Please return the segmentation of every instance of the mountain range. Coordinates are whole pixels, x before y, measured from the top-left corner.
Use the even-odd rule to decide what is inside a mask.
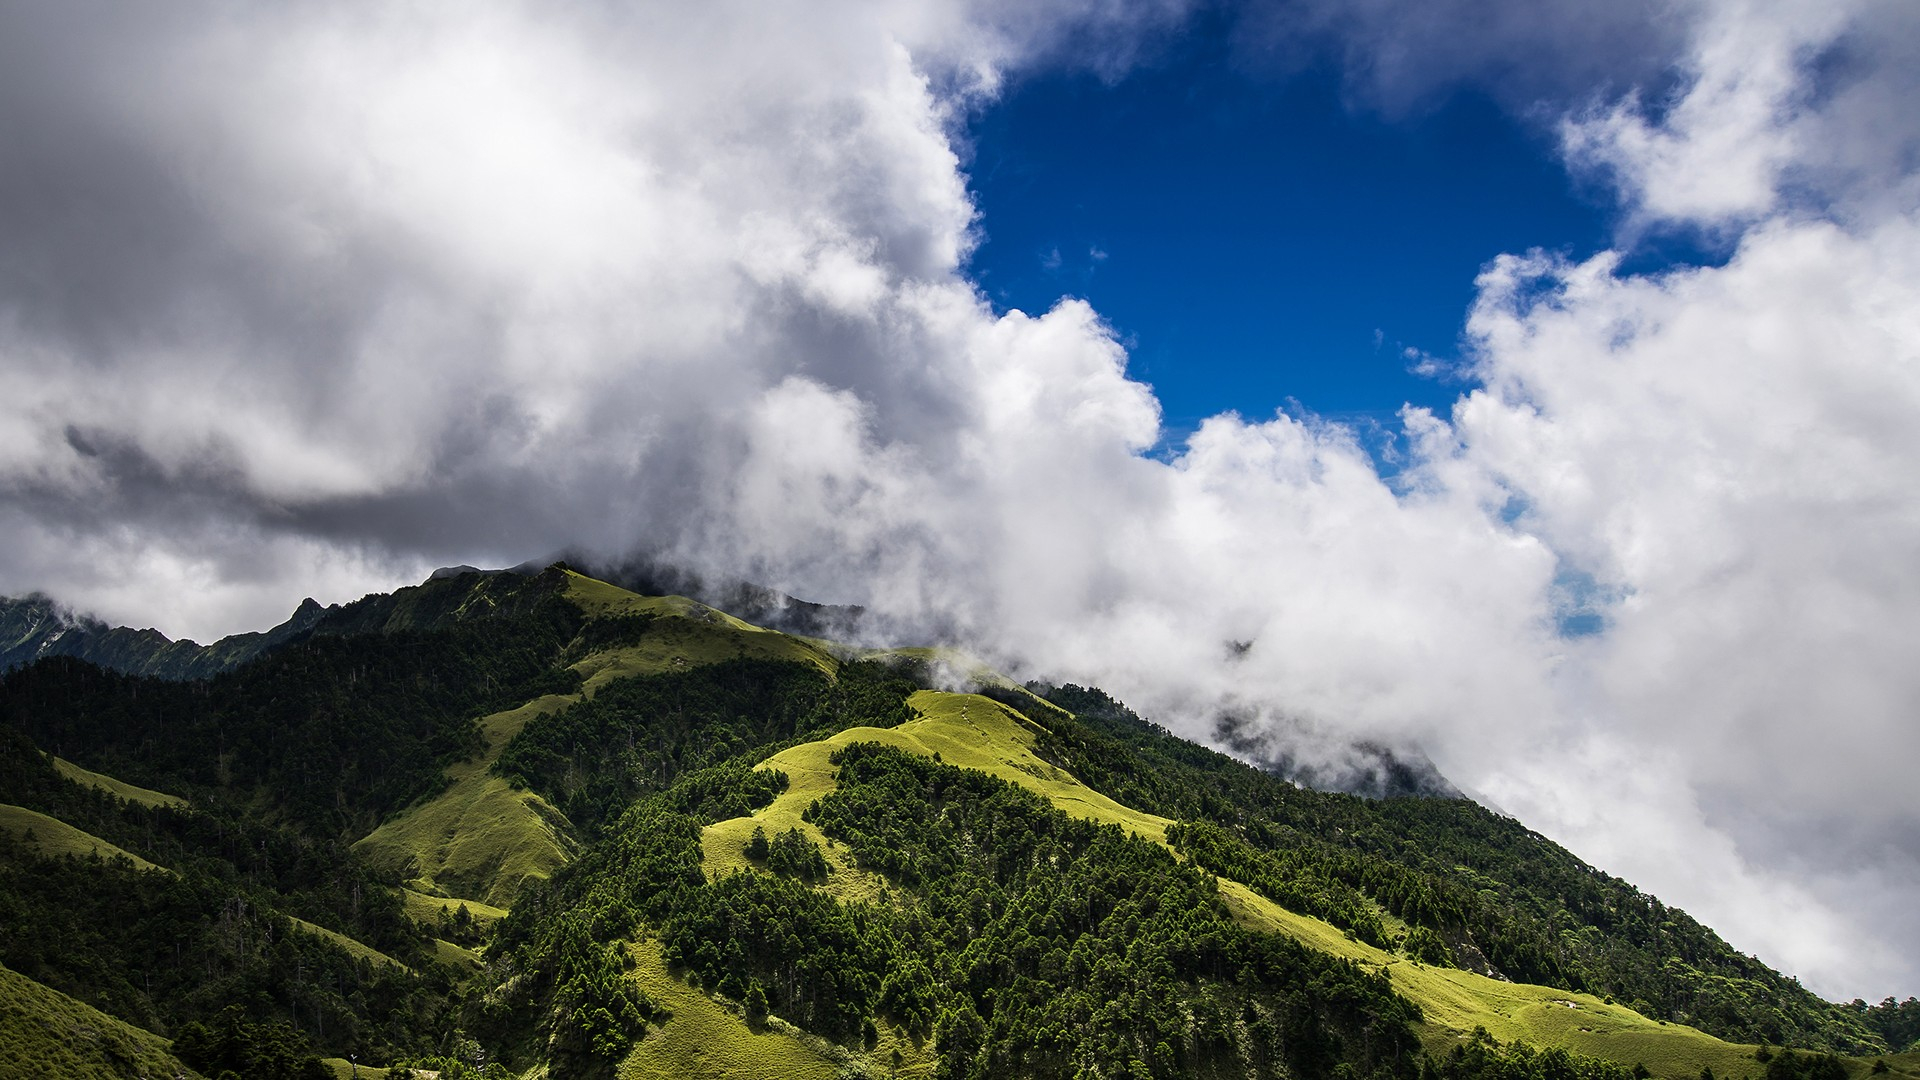
[[[9,1076],[547,1076],[1594,1078],[1920,1077],[1920,1001],[1829,1003],[1674,909],[1459,792],[1423,759],[1366,746],[1361,781],[1330,792],[1281,748],[1223,727],[1225,753],[1178,738],[1095,687],[1015,682],[948,648],[853,646],[866,614],[653,566],[589,567],[579,561],[493,572],[450,567],[419,585],[328,608],[308,599],[281,626],[204,645],[107,625],[34,595],[0,608],[0,1073]]]

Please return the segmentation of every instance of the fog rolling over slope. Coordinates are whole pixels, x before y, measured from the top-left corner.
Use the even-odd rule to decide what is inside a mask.
[[[1638,5],[1286,4],[948,3],[566,6],[93,5],[9,8],[0,23],[0,593],[42,592],[115,623],[206,641],[275,624],[304,597],[340,604],[450,565],[509,566],[533,552],[581,551],[611,566],[636,556],[863,612],[876,640],[959,644],[1014,678],[1101,687],[1175,732],[1205,740],[1281,733],[1297,769],[1326,770],[1356,743],[1424,752],[1444,776],[1835,998],[1920,992],[1920,787],[1911,782],[1920,691],[1920,524],[1910,480],[1920,465],[1920,263],[1914,69],[1920,14],[1899,0]],[[1043,78],[1083,78],[1085,109],[1193,47],[1219,57],[1204,114],[1229,131],[1275,88],[1318,79],[1328,137],[1286,148],[1300,161],[1349,161],[1351,203],[1247,197],[1245,214],[1281,207],[1297,241],[1250,253],[1196,235],[1164,271],[1282,299],[1348,252],[1414,252],[1426,234],[1367,239],[1365,198],[1420,198],[1347,153],[1359,128],[1443,141],[1462,101],[1590,206],[1606,238],[1592,251],[1552,237],[1489,245],[1459,280],[1459,340],[1394,343],[1394,297],[1356,288],[1385,357],[1441,385],[1443,405],[1338,415],[1282,398],[1168,430],[1161,412],[1180,365],[1139,370],[1137,355],[1178,355],[1177,319],[1120,326],[1071,279],[1033,310],[1010,310],[992,293],[975,124]],[[1108,178],[1139,213],[1232,190],[1166,191],[1135,167]],[[1092,275],[1131,257],[1101,235],[1067,249]],[[1467,221],[1499,210],[1500,192],[1466,193]]]
[[[880,648],[774,631],[682,595],[642,595],[560,564],[507,571],[440,570],[418,585],[321,609],[304,627],[209,676],[130,675],[57,653],[0,675],[0,841],[0,997],[12,1016],[0,1068],[109,1078],[161,1072],[308,1079],[358,1068],[428,1070],[445,1077],[1174,1077],[1371,1076],[1410,1080],[1909,1079],[1920,1075],[1920,1001],[1833,1004],[1728,944],[1697,920],[1474,801],[1442,795],[1367,798],[1311,790],[1170,734],[1098,687],[1017,683],[951,647]]]

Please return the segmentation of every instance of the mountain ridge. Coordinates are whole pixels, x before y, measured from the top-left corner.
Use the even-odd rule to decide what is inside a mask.
[[[306,598],[284,622],[265,631],[231,634],[205,647],[190,639],[170,639],[156,630],[110,626],[93,616],[77,613],[44,594],[36,593],[21,597],[0,597],[0,673],[44,657],[70,656],[126,673],[173,679],[205,678],[238,666],[311,630],[328,612],[311,598]]]
[[[235,974],[259,969],[258,1025],[281,1017],[318,1051],[364,1050],[382,1060],[441,1061],[455,1030],[503,1066],[589,1076],[678,1061],[695,1022],[740,1048],[774,1024],[834,1070],[901,1075],[1052,1074],[1071,1065],[1089,1074],[1254,1075],[1285,1060],[1299,1076],[1351,1065],[1382,1076],[1552,1075],[1549,1049],[1597,1079],[1638,1064],[1665,1078],[1864,1075],[1868,1061],[1768,1051],[1762,1043],[1888,1055],[1910,1003],[1826,1004],[1698,925],[1501,816],[1460,798],[1362,798],[1307,790],[1159,729],[1094,688],[1014,683],[983,673],[978,696],[953,693],[935,650],[828,649],[682,597],[644,597],[558,564],[531,574],[451,568],[418,585],[343,605],[235,668],[189,682],[113,673],[61,655],[0,677],[0,764],[24,808],[174,871],[188,911],[259,907],[253,932],[209,944]],[[164,1002],[131,985],[105,991],[137,1020],[160,1028],[215,1016],[228,991],[62,926],[51,888],[91,888],[93,911],[160,902],[137,869],[84,871],[17,844],[0,850],[0,896],[30,914],[31,942],[0,928],[0,961],[90,995],[107,989],[48,944],[105,956],[182,990]],[[1139,947],[1173,965],[1161,1000],[1190,1003],[1178,1016],[1144,999],[1110,1016],[1120,1042],[1087,1035],[1097,1006],[1100,963],[1135,964],[1099,911],[1077,917],[1045,880],[1048,865],[1146,904],[1163,887],[1189,897],[1190,927],[1139,910]],[[548,806],[539,826],[574,845],[498,894],[409,860],[437,844],[479,840],[471,812],[432,818],[468,792]],[[304,923],[395,959],[350,976],[362,988],[303,1020],[309,986],[268,977],[272,949],[296,949],[319,965],[363,962],[323,936],[272,931]],[[1279,982],[1218,983],[1242,949],[1277,949],[1263,934],[1291,940],[1283,967],[1349,986],[1362,1012],[1331,1014]],[[1346,1032],[1320,1047],[1238,1026],[1254,1021]],[[1197,968],[1178,940],[1240,942]],[[737,919],[750,910],[779,936],[749,946]],[[538,838],[511,824],[489,843],[497,856]],[[1064,917],[1086,941],[1086,968],[1054,926]],[[384,1028],[355,999],[416,1017]]]

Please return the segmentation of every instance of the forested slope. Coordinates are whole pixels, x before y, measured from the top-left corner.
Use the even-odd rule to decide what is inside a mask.
[[[641,597],[557,566],[536,574],[447,573],[414,588],[326,610],[233,669],[187,681],[135,676],[54,655],[0,678],[0,799],[153,865],[68,857],[16,829],[0,840],[0,964],[181,1044],[182,1059],[252,1061],[272,1075],[300,1075],[310,1053],[463,1072],[550,1069],[550,1076],[717,1074],[762,1054],[798,1075],[1621,1077],[1639,1067],[1674,1079],[1864,1075],[1873,1060],[1912,1042],[1914,1003],[1831,1005],[1724,943],[1706,927],[1466,799],[1367,799],[1307,790],[1156,728],[1097,690],[982,679],[981,697],[934,692],[933,651],[873,653],[775,633],[679,597]]]

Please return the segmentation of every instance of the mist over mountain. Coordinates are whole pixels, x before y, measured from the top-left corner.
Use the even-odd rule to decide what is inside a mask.
[[[1920,121],[1920,14],[1905,0],[1589,4],[929,2],[675,5],[17,4],[0,20],[0,593],[44,591],[133,635],[20,613],[8,648],[220,666],[222,653],[182,645],[273,625],[307,595],[324,607],[419,581],[437,566],[509,566],[535,552],[578,552],[584,567],[676,566],[721,608],[855,642],[953,645],[1012,680],[1099,687],[1177,734],[1219,743],[1221,723],[1303,779],[1382,786],[1423,754],[1441,774],[1836,998],[1920,990],[1920,786],[1912,783],[1920,699],[1920,526],[1911,479],[1920,469]],[[986,119],[1047,79],[1067,82],[1089,130],[1128,133],[1087,199],[1027,207],[1032,244],[982,208],[990,171],[1016,193],[1035,156],[985,146]],[[1386,369],[1387,390],[1350,411],[1291,388],[1176,395],[1182,372],[1265,369],[1289,361],[1327,374]],[[1520,172],[1585,214],[1586,232],[1502,217]],[[1160,133],[1221,134],[1209,170],[1170,184]],[[1444,283],[1392,277],[1450,230],[1469,234]],[[1188,61],[1204,70],[1144,104],[1110,91]],[[1010,303],[993,243],[1051,287]],[[1140,271],[1133,309],[1099,300],[1122,265]],[[1419,302],[1442,329],[1403,341],[1398,312]],[[1309,193],[1283,183],[1328,161],[1346,169]],[[1414,170],[1372,142],[1430,150]],[[1194,203],[1222,211],[1205,229],[1185,225]],[[1314,128],[1276,125],[1315,101]],[[1280,165],[1250,182],[1256,149]]]
[[[1703,1074],[1773,1080],[1920,1077],[1920,1002],[1829,1003],[1668,904],[1449,789],[1430,764],[1364,745],[1350,752],[1369,797],[1318,791],[1178,737],[1096,686],[1015,682],[958,650],[909,644],[884,648],[778,632],[678,594],[643,595],[557,564],[498,571],[449,566],[416,585],[336,605],[220,672],[161,678],[49,653],[0,676],[0,862],[0,995],[13,1017],[0,1064],[80,1076],[241,1074],[273,1080],[365,1068],[428,1069],[444,1077],[955,1076],[1372,1076],[1411,1080],[1691,1080]],[[76,1022],[112,1038],[60,1039]]]

